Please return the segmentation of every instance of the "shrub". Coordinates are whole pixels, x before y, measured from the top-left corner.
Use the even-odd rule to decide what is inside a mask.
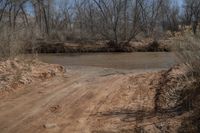
[[[34,35],[31,31],[33,30],[27,29],[23,29],[14,31],[11,28],[4,25],[5,26],[0,26],[0,57],[1,59],[5,59],[11,57],[16,57],[16,56],[24,53],[26,47],[31,47],[35,45],[31,44],[34,42],[35,37],[32,35]]]
[[[188,102],[192,107],[192,115],[188,118],[186,118],[182,124],[182,125],[179,130],[179,132],[200,132],[199,122],[200,122],[199,116],[200,112],[199,108],[200,104],[200,98],[199,100],[200,92],[200,48],[200,35],[198,32],[196,35],[188,34],[185,35],[183,40],[179,42],[179,50],[177,54],[181,62],[187,65],[189,72],[186,76],[187,79],[193,79],[195,80],[195,84],[191,85],[188,89],[188,90],[183,93],[181,95],[183,99],[187,99],[188,100],[182,101],[186,104],[184,105],[188,105]]]

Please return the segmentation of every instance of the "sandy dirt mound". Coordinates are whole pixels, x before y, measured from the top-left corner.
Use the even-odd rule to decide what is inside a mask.
[[[194,89],[198,82],[197,81],[192,74],[189,68],[185,65],[180,65],[176,66],[163,73],[159,83],[157,87],[156,107],[159,110],[177,110],[181,111],[182,110],[186,110],[183,108],[190,108],[185,106],[190,106],[188,105],[183,105],[188,103],[186,102],[191,100],[192,99],[188,99],[187,94],[191,93],[192,94]]]
[[[47,79],[63,73],[64,72],[64,68],[62,66],[58,65],[47,64],[39,61],[38,60],[18,59],[11,59],[13,60],[9,60],[1,62],[0,63],[0,95],[2,95],[13,91],[23,86],[24,85],[29,84],[33,82]]]
[[[148,73],[130,76],[126,81],[124,81],[120,88],[108,96],[102,105],[98,108],[96,113],[93,114],[90,120],[92,128],[95,133],[108,133],[106,132],[119,133],[123,132],[125,133],[140,132],[151,133],[170,132],[175,133],[183,131],[198,131],[198,124],[194,124],[195,122],[199,122],[199,117],[196,117],[199,111],[195,111],[193,108],[197,108],[199,102],[198,95],[194,95],[193,89],[197,81],[190,75],[190,71],[186,65],[178,65],[180,66],[175,66],[167,71],[156,72],[152,73]],[[197,97],[194,103],[190,103],[196,98]],[[196,115],[193,113],[196,112]]]
[[[137,75],[130,76],[127,80],[123,82],[119,89],[112,92],[100,106],[93,113],[88,121],[90,122],[92,131],[96,133],[135,133],[140,132],[149,133],[172,132],[176,132],[181,125],[183,117],[187,116],[187,114],[178,114],[175,112],[157,113],[156,108],[155,99],[157,95],[157,87],[163,74],[165,71],[162,72],[148,73]]]
[[[170,69],[162,74],[161,78],[157,87],[157,94],[155,100],[155,108],[158,112],[163,113],[169,113],[171,114],[176,113],[176,114],[181,116],[181,124],[178,129],[177,132],[184,133],[189,133],[187,132],[195,133],[200,132],[200,125],[199,127],[200,119],[200,92],[199,87],[200,85],[198,76],[195,76],[191,69],[186,65],[179,65]],[[188,114],[186,116],[182,115],[184,114]]]

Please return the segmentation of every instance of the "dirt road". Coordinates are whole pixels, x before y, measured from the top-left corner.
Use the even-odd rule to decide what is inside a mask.
[[[46,133],[44,132],[52,133],[79,133],[102,132],[120,132],[124,130],[128,131],[136,125],[135,120],[131,120],[133,117],[135,112],[139,110],[144,110],[151,112],[154,107],[154,103],[155,89],[151,87],[157,82],[154,78],[159,78],[158,74],[150,73],[138,76],[135,74],[127,74],[126,72],[112,71],[106,69],[94,70],[90,69],[82,71],[80,69],[75,70],[69,69],[64,77],[57,77],[51,80],[27,86],[26,88],[8,96],[0,99],[0,133]],[[128,117],[131,113],[132,111],[132,117]],[[148,119],[144,124],[148,124]]]

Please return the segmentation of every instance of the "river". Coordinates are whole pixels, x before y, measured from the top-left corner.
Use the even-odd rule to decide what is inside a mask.
[[[86,67],[107,68],[117,69],[126,70],[135,70],[139,69],[142,70],[167,69],[176,64],[177,64],[178,60],[175,55],[174,53],[160,52],[136,52],[132,53],[86,53],[66,54],[39,54],[38,57],[43,61],[48,63],[59,64],[64,65],[62,66]]]

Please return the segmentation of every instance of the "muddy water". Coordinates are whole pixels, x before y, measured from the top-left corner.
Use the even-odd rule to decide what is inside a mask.
[[[165,69],[169,68],[177,63],[177,59],[174,53],[154,52],[148,52],[150,53],[144,52],[139,52],[137,53],[97,53],[77,54],[40,54],[39,57],[42,61],[49,63],[61,64],[62,65],[66,66],[87,67],[112,68],[117,69],[133,70],[134,69]]]

